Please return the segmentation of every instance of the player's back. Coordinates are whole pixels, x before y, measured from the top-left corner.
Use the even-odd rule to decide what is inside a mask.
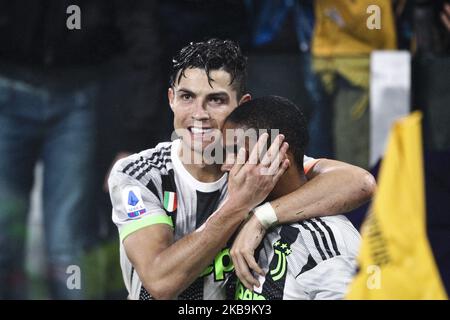
[[[267,233],[257,254],[258,263],[265,272],[265,277],[259,276],[260,287],[251,292],[238,284],[235,298],[240,299],[343,299],[348,286],[356,270],[356,259],[361,238],[358,232],[344,215],[311,219],[287,225],[281,225],[272,229]]]

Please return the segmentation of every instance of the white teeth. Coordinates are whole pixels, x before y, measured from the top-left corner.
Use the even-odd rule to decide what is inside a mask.
[[[205,134],[210,132],[213,130],[210,128],[206,129],[193,127],[192,126],[191,131],[192,133],[197,134]]]

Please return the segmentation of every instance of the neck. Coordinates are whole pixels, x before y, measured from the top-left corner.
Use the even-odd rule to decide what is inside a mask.
[[[283,175],[278,182],[268,197],[268,201],[276,199],[293,192],[299,188],[307,182],[305,174],[291,161],[291,165],[288,169]]]
[[[198,181],[207,183],[216,181],[220,179],[224,174],[221,170],[220,165],[216,164],[206,164],[203,159],[201,154],[196,152],[185,146],[181,142],[181,147],[178,154],[182,163],[188,172]],[[187,154],[190,156],[183,156]]]

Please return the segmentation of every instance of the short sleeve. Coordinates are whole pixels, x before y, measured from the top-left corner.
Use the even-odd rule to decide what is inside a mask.
[[[310,270],[300,275],[296,279],[298,284],[303,288],[304,292],[308,294],[309,298],[313,300],[339,300],[344,299],[355,272],[356,264],[354,257],[341,255],[329,259],[322,262]]]
[[[312,167],[320,160],[304,155],[303,161],[304,171],[306,175]]]
[[[173,228],[173,223],[171,217],[167,215],[157,195],[156,195],[137,180],[122,172],[118,171],[112,171],[108,181],[111,201],[113,206],[112,219],[118,228],[121,241],[134,232],[145,227],[156,224],[167,224]]]

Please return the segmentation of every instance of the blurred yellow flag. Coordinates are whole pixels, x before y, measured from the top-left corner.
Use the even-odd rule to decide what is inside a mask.
[[[422,116],[420,112],[415,112],[394,124],[389,138],[387,150],[380,169],[378,187],[371,210],[362,227],[362,244],[359,260],[360,269],[349,288],[347,299],[448,299],[444,288],[427,238],[426,225],[421,123]]]

